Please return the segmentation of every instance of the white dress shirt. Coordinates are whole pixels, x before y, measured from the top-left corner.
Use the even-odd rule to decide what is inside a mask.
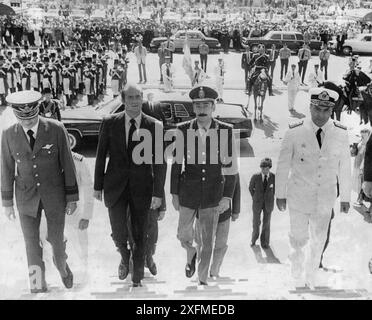
[[[37,123],[30,129],[28,129],[23,126],[22,127],[24,131],[26,137],[29,143],[30,143],[30,137],[27,132],[28,130],[32,130],[33,132],[33,136],[35,139],[36,140],[37,133],[39,124],[39,119],[38,117]]]
[[[131,123],[130,120],[132,119],[125,111],[125,121],[126,145],[128,145],[129,130],[130,130]],[[136,132],[135,130],[136,134],[139,128],[141,123],[142,113],[142,111],[138,116],[134,118],[134,119],[136,123]]]
[[[316,136],[318,129],[322,129],[321,134],[321,144],[322,146],[324,141],[325,135],[329,127],[332,123],[332,121],[328,120],[326,124],[325,124],[321,127],[319,127],[312,122],[314,121],[311,121],[311,123],[314,133],[315,139],[316,137]]]

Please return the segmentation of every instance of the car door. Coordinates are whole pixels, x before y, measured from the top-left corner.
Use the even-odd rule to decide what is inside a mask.
[[[185,31],[180,31],[175,34],[174,44],[175,46],[176,51],[178,49],[182,49],[184,44],[185,38],[186,40],[186,35]]]
[[[283,43],[287,43],[288,48],[292,51],[297,51],[299,48],[300,47],[296,39],[295,34],[290,33],[287,33],[283,34]]]
[[[201,42],[201,37],[199,33],[197,32],[190,32],[188,33],[190,49],[197,49]]]
[[[372,36],[370,35],[364,35],[359,43],[359,45],[358,52],[365,53],[372,53]]]
[[[267,48],[265,49],[269,49],[273,43],[274,44],[275,44],[277,48],[281,47],[282,39],[282,34],[277,32],[273,32],[275,33],[272,33],[268,40],[268,42],[266,46]]]

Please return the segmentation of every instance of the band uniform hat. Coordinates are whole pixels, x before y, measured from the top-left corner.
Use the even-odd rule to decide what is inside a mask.
[[[120,60],[118,59],[114,59],[114,64],[119,64],[120,62]]]
[[[47,87],[45,87],[42,92],[44,94],[51,94],[52,92],[51,88]]]
[[[339,94],[335,91],[327,89],[321,87],[319,88],[312,88],[309,92],[310,94],[311,104],[322,107],[333,108],[335,104],[339,97]]]
[[[48,56],[44,56],[43,62],[44,61],[45,62],[49,62],[50,60]]]
[[[75,57],[76,56],[76,52],[75,51],[71,51],[70,54],[71,57]]]
[[[70,57],[69,56],[65,56],[64,59],[64,61],[66,61],[70,62]]]
[[[18,119],[25,120],[31,119],[38,115],[39,111],[39,102],[42,97],[41,93],[37,91],[30,90],[21,91],[15,92],[7,96],[6,101],[13,109],[15,115]]]
[[[36,56],[38,55],[36,51],[34,51],[33,53],[32,51],[32,56],[34,57],[38,57]]]
[[[85,58],[85,61],[91,63],[92,61],[92,57],[89,57],[89,56]]]
[[[267,167],[271,168],[272,166],[272,160],[269,158],[265,158],[261,160],[260,165],[261,168],[266,167]]]
[[[6,58],[2,55],[0,55],[0,61],[4,61],[5,59]]]
[[[198,86],[194,88],[189,92],[189,97],[194,101],[210,101],[214,102],[216,98],[217,100],[218,95],[217,91],[209,87],[205,86]]]

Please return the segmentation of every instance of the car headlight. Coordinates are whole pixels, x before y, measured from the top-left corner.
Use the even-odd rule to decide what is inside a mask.
[[[217,42],[216,47],[220,47],[221,45],[222,44],[218,43]]]

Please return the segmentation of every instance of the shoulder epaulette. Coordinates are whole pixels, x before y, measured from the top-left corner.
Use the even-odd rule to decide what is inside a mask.
[[[339,128],[346,130],[347,130],[347,127],[335,121],[333,121],[334,125]]]
[[[72,152],[72,156],[74,160],[82,162],[84,157],[82,157],[84,156],[78,153]]]
[[[292,129],[299,126],[303,125],[304,121],[303,120],[292,124],[289,124],[289,128]]]

